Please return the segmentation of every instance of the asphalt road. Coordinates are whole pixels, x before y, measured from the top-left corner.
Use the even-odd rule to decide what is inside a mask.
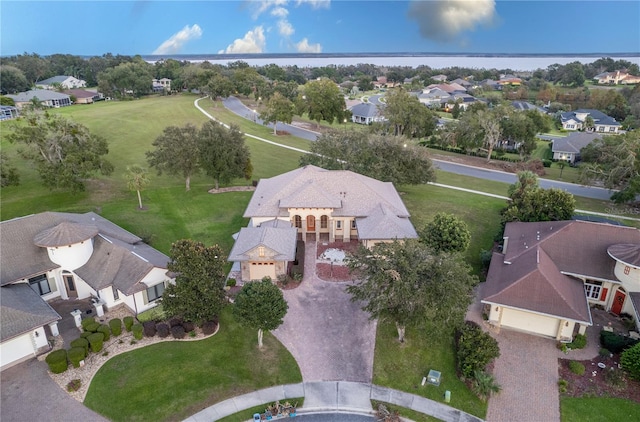
[[[442,171],[488,180],[512,184],[516,181],[516,174],[491,170],[438,160],[433,160],[437,167]],[[573,195],[601,200],[609,200],[612,193],[610,190],[596,187],[578,185],[564,182],[545,179],[539,179],[540,186],[547,189],[552,187],[565,190]],[[236,114],[249,120],[253,120],[262,125],[262,122],[253,111],[247,107],[238,99],[233,96],[223,100],[225,107]],[[278,128],[288,132],[295,136],[312,141],[315,141],[319,135],[319,133],[294,126],[281,123],[278,123]]]
[[[375,417],[368,415],[351,414],[339,413],[327,413],[323,414],[312,414],[304,415],[306,414],[299,415],[295,418],[297,421],[314,422],[371,422],[375,421]]]

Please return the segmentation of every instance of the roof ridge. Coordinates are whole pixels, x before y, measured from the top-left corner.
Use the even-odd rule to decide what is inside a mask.
[[[556,284],[551,282],[549,278],[540,263],[539,259],[536,267],[543,276],[544,280],[549,284],[550,284],[555,293],[562,299],[566,306],[573,311],[576,315],[580,315],[580,312],[573,307],[571,301],[565,296],[561,290],[557,288]],[[551,264],[555,270],[553,275],[556,275],[560,277],[565,277],[570,280],[574,280],[574,279],[562,273],[553,260],[541,247],[536,247],[538,255],[541,251],[544,256],[544,259],[548,260]]]

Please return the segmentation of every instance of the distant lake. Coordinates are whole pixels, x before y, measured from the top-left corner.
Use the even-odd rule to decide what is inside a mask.
[[[252,54],[236,55],[206,54],[192,55],[142,56],[146,61],[151,62],[171,58],[182,61],[197,62],[208,61],[213,64],[226,64],[240,60],[246,62],[252,66],[262,66],[273,63],[280,66],[317,67],[332,65],[346,65],[369,64],[380,66],[393,66],[416,67],[425,65],[437,69],[457,66],[458,67],[485,69],[511,69],[515,71],[530,71],[538,69],[544,69],[553,64],[559,64],[564,65],[571,62],[578,61],[584,64],[592,62],[604,57],[610,57],[615,60],[627,60],[640,66],[640,54],[625,54],[621,53],[612,55],[602,54],[578,55],[480,55],[447,54],[437,55],[368,53],[370,54],[315,54],[311,55],[303,54]]]

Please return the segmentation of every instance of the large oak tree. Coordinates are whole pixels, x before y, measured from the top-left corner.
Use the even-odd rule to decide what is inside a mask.
[[[166,127],[161,135],[155,139],[152,145],[156,148],[146,153],[147,159],[150,166],[156,168],[159,176],[164,172],[172,175],[179,175],[185,178],[185,190],[190,191],[190,178],[200,171],[199,158],[200,160],[198,137],[198,130],[194,125],[188,124],[182,127],[172,126]]]
[[[233,125],[227,129],[219,123],[214,121],[208,121],[201,128],[198,133],[198,148],[200,156],[200,166],[208,176],[215,178],[215,189],[218,189],[220,183],[228,183],[234,178],[245,177],[247,168],[249,168],[250,158],[250,153],[244,142],[244,136],[239,130],[237,126]]]

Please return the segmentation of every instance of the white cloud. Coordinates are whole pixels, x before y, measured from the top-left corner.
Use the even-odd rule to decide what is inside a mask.
[[[199,39],[202,34],[202,30],[198,24],[194,24],[193,26],[186,25],[184,28],[173,35],[159,46],[152,54],[157,55],[179,53],[186,43],[192,40]]]
[[[307,38],[303,38],[299,43],[295,44],[296,49],[298,53],[320,53],[322,52],[322,48],[320,44],[319,43],[313,44],[309,44],[308,40]]]
[[[278,17],[285,18],[287,17],[289,13],[287,9],[283,7],[276,7],[271,11],[271,15],[274,16]]]
[[[309,4],[313,9],[328,8],[330,7],[331,0],[296,0],[296,6],[300,6],[302,4]]]
[[[265,48],[266,42],[263,26],[258,26],[252,30],[248,31],[242,39],[237,39],[224,50],[220,50],[217,54],[248,53],[262,53]]]
[[[408,14],[409,18],[417,21],[422,36],[431,40],[447,42],[454,41],[462,32],[473,30],[480,25],[489,26],[496,22],[497,18],[495,0],[433,0],[429,1],[417,0],[412,0]]]
[[[277,24],[280,35],[287,37],[291,36],[295,31],[295,30],[291,24],[291,23],[286,20],[287,19],[281,19],[283,20],[279,20]]]
[[[255,0],[250,3],[254,5],[253,18],[256,19],[263,13],[272,8],[279,8],[288,4],[288,0]]]

